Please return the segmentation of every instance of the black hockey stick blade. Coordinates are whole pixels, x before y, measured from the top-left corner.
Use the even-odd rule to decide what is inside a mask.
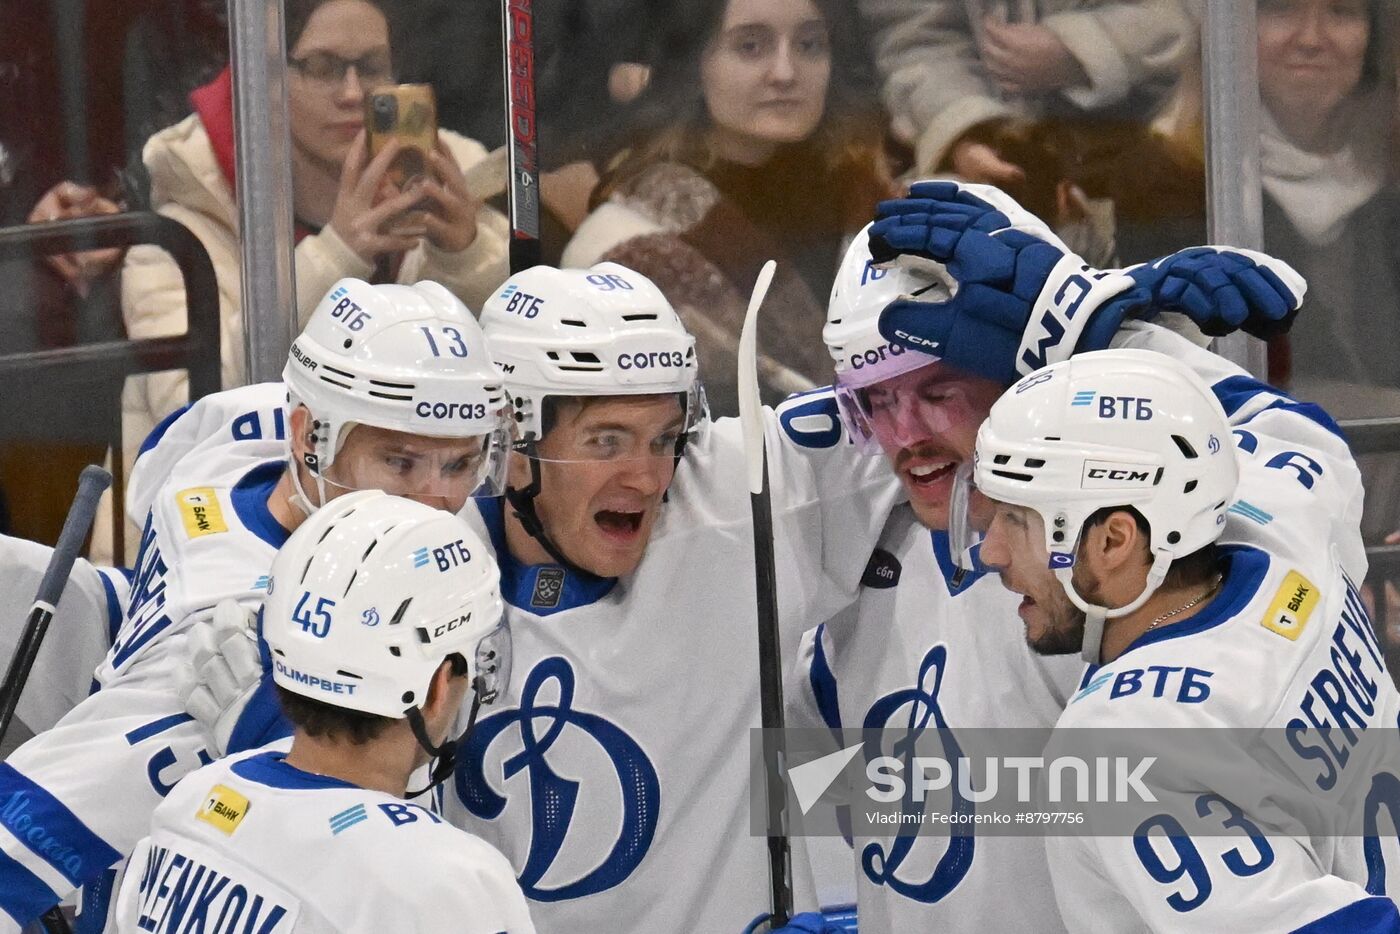
[[[748,307],[739,340],[738,379],[740,416],[743,433],[747,481],[750,492],[754,540],[761,711],[770,872],[772,911],[769,928],[775,929],[788,923],[793,911],[791,851],[787,819],[785,775],[784,711],[781,675],[781,645],[778,614],[772,516],[763,415],[758,385],[756,317],[770,286],[776,267],[771,259],[761,268]]]
[[[80,475],[78,492],[69,511],[26,621],[25,626],[0,688],[0,743],[4,738],[12,722],[17,705],[57,605],[65,588],[74,562],[93,523],[100,498],[111,482],[111,475],[101,467],[89,464]]]

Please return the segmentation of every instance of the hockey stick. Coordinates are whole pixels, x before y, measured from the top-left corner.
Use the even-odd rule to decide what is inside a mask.
[[[73,934],[73,930],[61,908],[56,906],[40,917],[39,922],[46,934]]]
[[[751,296],[740,335],[737,377],[740,415],[753,523],[758,624],[759,670],[769,857],[772,910],[770,930],[788,924],[793,908],[791,853],[786,809],[784,715],[781,674],[781,649],[777,601],[772,513],[763,417],[758,386],[756,322],[758,312],[771,283],[776,266],[771,259],[762,266]]]
[[[508,211],[511,231],[509,270],[512,274],[539,264],[540,259],[540,207],[536,117],[533,0],[502,0],[505,95],[509,156]]]
[[[18,702],[69,577],[74,562],[91,527],[101,496],[111,481],[111,475],[101,467],[89,465],[81,472],[78,491],[68,513],[25,624],[21,637],[0,688],[0,743],[4,739],[13,719]]]

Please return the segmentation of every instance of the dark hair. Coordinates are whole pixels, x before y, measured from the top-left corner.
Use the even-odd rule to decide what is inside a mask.
[[[1200,164],[1138,121],[1057,117],[1048,119],[1000,118],[975,125],[963,138],[988,145],[1009,162],[1030,168],[1023,179],[999,186],[1030,212],[1053,225],[1060,214],[1058,187],[1063,180],[1076,185],[1090,197],[1111,199],[1121,232],[1130,225],[1154,227],[1180,217],[1196,217],[1205,201],[1204,176]],[[951,170],[951,154],[939,168]]]
[[[310,19],[319,8],[332,0],[285,0],[284,29],[286,40],[286,49],[289,54],[302,35]],[[386,0],[359,0],[380,12],[385,18],[388,25],[390,50],[400,48],[398,28],[393,6]]]
[[[1173,560],[1161,586],[1174,589],[1205,583],[1214,579],[1219,571],[1219,551],[1215,542],[1210,542],[1198,550]],[[1138,510],[1130,506],[1101,507],[1086,520],[1083,529],[1087,530],[1105,522],[1111,514],[1122,511],[1131,515],[1139,531],[1150,542],[1150,525]]]
[[[351,745],[363,745],[376,739],[396,721],[390,718],[334,706],[288,690],[280,685],[275,685],[280,705],[288,720],[297,728],[311,737],[348,741]]]
[[[709,120],[700,76],[702,59],[709,44],[717,38],[730,0],[691,0],[674,6],[650,55],[651,76],[647,87],[625,111],[629,140],[594,191],[594,205],[656,163],[670,161],[687,163],[703,173],[717,160],[707,141]],[[811,0],[825,21],[831,49],[831,71],[822,118],[809,142],[832,169],[847,166],[873,166],[880,153],[884,120],[860,24],[853,13],[853,5],[843,0]]]

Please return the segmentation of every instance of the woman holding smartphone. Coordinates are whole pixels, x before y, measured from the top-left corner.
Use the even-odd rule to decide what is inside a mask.
[[[334,282],[347,275],[379,282],[439,281],[475,309],[506,276],[507,222],[470,193],[462,172],[487,154],[478,142],[440,130],[436,150],[428,154],[428,177],[401,192],[385,176],[401,145],[396,140],[370,159],[364,129],[366,94],[395,80],[390,5],[382,0],[286,0],[286,19],[298,314],[302,321]],[[224,387],[236,386],[244,380],[244,347],[235,187],[231,80],[228,70],[190,96],[195,114],[150,138],[142,155],[150,175],[152,208],[186,225],[200,238],[213,259],[220,292]],[[182,333],[186,318],[183,283],[171,257],[153,246],[130,249],[123,270],[122,303],[128,335],[140,338]],[[166,373],[129,379],[124,396],[124,449],[129,460],[158,421],[188,400],[185,374]]]

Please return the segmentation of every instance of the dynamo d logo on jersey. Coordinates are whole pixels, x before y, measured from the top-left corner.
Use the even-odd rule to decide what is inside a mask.
[[[575,674],[567,659],[555,656],[539,661],[524,680],[519,707],[494,714],[481,721],[467,738],[455,778],[457,795],[470,814],[484,820],[497,821],[510,809],[531,819],[529,852],[518,880],[527,898],[539,901],[561,901],[603,892],[626,880],[639,866],[649,850],[658,823],[660,791],[657,771],[639,744],[613,722],[574,708]],[[574,818],[594,817],[612,801],[620,802],[610,833],[570,831]],[[577,761],[563,761],[560,750],[586,750],[586,763],[607,762],[610,772],[580,771]],[[522,782],[511,780],[524,771],[529,789],[506,796],[507,788],[522,788]],[[557,866],[584,867],[566,872],[553,869]],[[493,765],[489,777],[485,768],[489,758]]]
[[[885,755],[880,746],[881,730],[904,731],[907,735],[894,751],[900,759],[912,758],[916,738],[927,730],[936,730],[946,757],[955,772],[963,754],[944,717],[939,697],[948,660],[948,648],[941,643],[930,648],[921,663],[916,686],[891,692],[872,704],[862,725],[866,736],[864,754],[867,762]],[[924,903],[938,902],[950,893],[969,872],[975,853],[975,839],[970,823],[957,824],[932,872],[925,879],[907,879],[898,872],[920,840],[923,846],[938,846],[940,840],[901,830],[892,840],[868,843],[859,854],[862,871],[876,885],[884,885],[900,895]],[[974,805],[960,790],[961,783],[955,780],[949,786],[952,791],[951,811],[959,816],[971,816]],[[900,815],[924,812],[925,801],[907,784],[900,800]],[[915,861],[927,865],[926,857]]]

